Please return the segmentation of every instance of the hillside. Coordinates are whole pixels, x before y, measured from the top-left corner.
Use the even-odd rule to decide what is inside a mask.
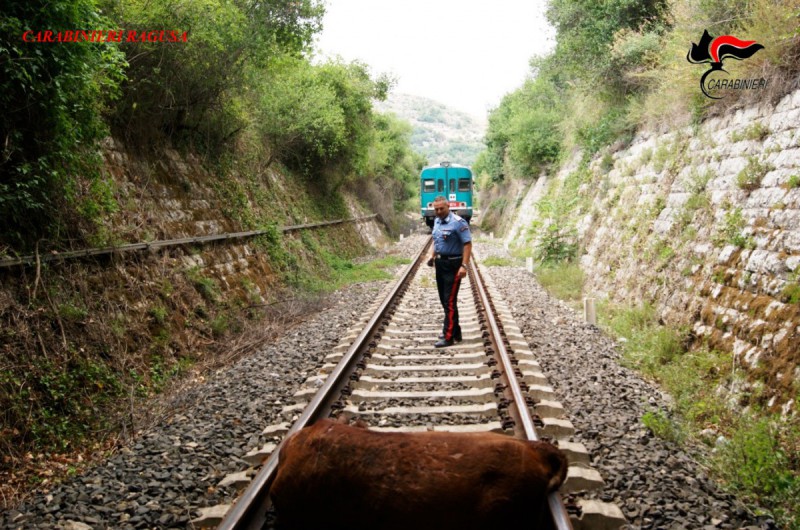
[[[414,150],[425,155],[431,164],[446,161],[472,166],[478,153],[485,148],[483,137],[485,133],[485,124],[479,121],[468,114],[452,108],[444,104],[427,98],[403,94],[390,94],[387,100],[376,105],[379,111],[395,113],[399,118],[409,121],[413,128],[411,143]]]

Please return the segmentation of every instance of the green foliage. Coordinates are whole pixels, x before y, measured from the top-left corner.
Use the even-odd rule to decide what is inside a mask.
[[[570,225],[562,225],[556,222],[552,222],[544,227],[543,232],[539,234],[539,239],[536,246],[535,258],[542,263],[550,263],[569,262],[575,259],[578,250],[577,243],[574,241],[577,235],[575,228]]]
[[[731,142],[737,142],[745,140],[763,141],[771,132],[768,126],[765,125],[760,122],[755,122],[741,130],[737,130],[732,133],[730,137]]]
[[[574,260],[578,253],[577,231],[572,211],[579,205],[581,197],[577,194],[581,185],[589,179],[591,175],[587,168],[583,167],[569,174],[563,184],[562,188],[556,190],[551,188],[546,196],[537,203],[542,221],[535,221],[530,228],[536,233],[536,246],[534,254],[535,259],[542,263],[548,264]]]
[[[339,105],[333,88],[321,80],[317,69],[302,59],[285,59],[278,69],[277,75],[264,76],[259,79],[257,127],[272,148],[273,155],[297,168],[304,168],[308,171],[320,168],[326,162],[334,158],[347,142],[344,111]]]
[[[751,191],[759,187],[764,176],[775,167],[770,164],[762,162],[760,158],[755,156],[749,156],[746,166],[737,174],[736,183],[739,188],[746,190]]]
[[[625,361],[630,365],[651,375],[657,373],[659,367],[671,362],[684,352],[683,344],[684,338],[682,333],[660,325],[653,306],[645,304],[641,306],[629,308],[607,305],[597,312],[605,315],[604,322],[615,334],[626,339],[623,345]]]
[[[158,304],[150,308],[149,313],[155,322],[159,324],[163,324],[166,320],[167,315],[168,313],[166,308],[162,305]]]
[[[611,144],[617,140],[622,139],[628,142],[632,137],[632,133],[629,129],[627,118],[624,108],[612,107],[595,121],[591,121],[576,130],[576,139],[579,145],[584,148],[584,156],[589,157],[604,147]]]
[[[595,0],[554,0],[549,3],[547,17],[557,30],[555,55],[563,64],[563,70],[570,78],[597,85],[601,89],[611,88],[619,91],[623,84],[625,71],[619,68],[634,69],[648,57],[647,51],[653,48],[651,33],[658,33],[661,29],[655,22],[661,20],[667,9],[667,2],[663,0],[652,0],[641,2],[626,0],[601,1]],[[647,36],[634,39],[629,36],[634,31],[641,31]],[[616,54],[608,53],[617,38],[618,42]]]
[[[0,242],[24,249],[32,247],[32,242],[60,228],[69,236],[74,227],[67,214],[58,209],[68,206],[74,194],[75,175],[96,176],[99,159],[93,152],[94,143],[106,133],[101,116],[105,102],[114,98],[123,75],[123,58],[115,44],[77,43],[65,44],[24,42],[21,37],[25,31],[37,32],[109,27],[116,26],[101,15],[92,0],[58,0],[44,9],[37,2],[12,2],[4,7],[0,16],[0,108],[4,109],[0,116]]]
[[[228,330],[230,325],[228,316],[224,313],[220,313],[211,320],[209,324],[212,331],[213,336],[218,338],[224,335]]]
[[[561,99],[555,84],[543,74],[534,79],[527,81],[520,89],[504,97],[499,107],[490,112],[489,125],[486,136],[487,151],[476,160],[476,172],[486,171],[496,180],[502,180],[502,175],[507,172],[519,176],[536,176],[541,169],[556,160],[560,152],[560,141],[558,131],[558,124],[561,118],[560,110]]]
[[[495,256],[491,256],[482,260],[482,264],[486,266],[497,266],[501,267],[512,266],[513,262],[509,259],[504,257]]]
[[[787,283],[782,292],[783,299],[788,303],[795,304],[800,304],[800,284],[796,281]]]
[[[97,414],[101,407],[121,391],[120,378],[104,364],[75,355],[69,362],[56,364],[49,359],[38,359],[37,363],[28,367],[28,373],[22,376],[9,369],[0,370],[0,404],[4,410],[4,424],[23,429],[21,435],[30,441],[62,450],[77,442],[97,427]],[[5,420],[26,417],[27,421],[24,427]]]
[[[797,512],[793,511],[797,507],[800,500],[800,476],[795,455],[788,454],[786,447],[791,447],[800,435],[800,429],[788,425],[783,421],[765,417],[758,419],[750,419],[752,423],[742,422],[730,441],[723,445],[711,461],[714,469],[722,478],[729,489],[743,493],[751,501],[774,506],[776,516],[787,523],[787,528],[797,528],[800,524]]]
[[[743,231],[747,224],[742,214],[742,208],[736,208],[733,210],[727,211],[724,217],[722,226],[718,231],[718,236],[714,239],[717,244],[728,243],[741,248],[750,247],[754,247],[754,240]]]
[[[190,267],[186,272],[187,276],[197,290],[206,301],[214,303],[218,301],[219,295],[219,287],[214,279],[203,275],[199,266]]]
[[[414,209],[418,208],[419,174],[425,163],[424,158],[410,149],[411,125],[402,121],[392,114],[374,114],[364,172],[356,177],[351,188],[357,195],[368,203],[370,210],[380,215],[392,234],[397,234],[406,228],[407,219],[404,212],[408,209],[408,203],[413,201]],[[388,196],[394,200],[387,200]]]
[[[800,187],[800,175],[796,174],[794,174],[788,179],[787,184],[788,189],[792,189]]]
[[[663,411],[659,410],[654,412],[648,411],[642,417],[642,424],[646,427],[656,436],[663,439],[677,443],[683,442],[683,436],[678,425],[672,420]]]
[[[76,322],[83,321],[88,315],[86,308],[77,306],[70,303],[64,303],[58,307],[58,313],[61,318],[67,321]]]
[[[129,60],[128,79],[114,114],[115,131],[132,143],[154,143],[165,135],[177,141],[191,141],[217,151],[245,124],[247,112],[235,96],[249,66],[267,67],[271,58],[285,54],[298,55],[309,48],[313,35],[319,31],[323,8],[317,0],[285,0],[205,0],[201,2],[170,0],[154,3],[147,0],[120,0],[110,3],[113,18],[126,30],[149,30],[163,28],[189,32],[186,42],[167,43],[125,42],[121,45]]]
[[[274,65],[274,71],[251,70],[252,84],[257,88],[254,92],[257,128],[272,150],[271,161],[277,158],[306,175],[318,177],[327,166],[336,166],[342,175],[361,174],[369,169],[370,148],[373,138],[373,122],[372,99],[384,99],[391,82],[385,78],[372,79],[366,66],[356,62],[348,64],[336,61],[314,66],[302,59],[284,57]]]
[[[732,353],[699,348],[688,352],[683,345],[684,332],[664,328],[661,332],[652,307],[629,308],[604,304],[598,312],[605,327],[627,340],[623,343],[624,359],[660,383],[674,399],[674,407],[669,415],[662,411],[648,412],[642,417],[643,424],[658,436],[680,443],[687,439],[703,441],[716,446],[708,463],[715,476],[722,480],[727,489],[750,502],[757,502],[770,509],[780,525],[789,528],[800,528],[794,508],[800,503],[800,436],[800,424],[795,420],[769,414],[755,407],[746,412],[735,409],[728,389],[742,384]],[[710,428],[716,433],[710,440],[701,432]],[[718,434],[724,435],[721,442],[715,443]],[[718,327],[725,328],[720,321]]]
[[[389,256],[364,263],[355,264],[350,261],[326,252],[323,255],[325,260],[330,266],[332,270],[332,283],[329,283],[322,288],[325,290],[331,290],[336,289],[348,284],[375,281],[390,280],[393,276],[386,269],[403,265],[410,263],[410,259],[393,256]]]
[[[559,299],[571,302],[575,302],[581,300],[585,276],[579,265],[575,263],[563,262],[558,263],[552,263],[539,267],[535,271],[536,277],[540,284],[551,294]]]

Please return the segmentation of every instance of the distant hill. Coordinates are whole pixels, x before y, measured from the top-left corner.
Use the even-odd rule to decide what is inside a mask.
[[[449,107],[444,104],[427,98],[403,94],[390,94],[388,101],[376,103],[377,109],[383,112],[392,112],[411,123],[413,130],[411,141],[413,148],[427,157],[429,164],[434,164],[444,161],[465,165],[472,165],[478,153],[484,149],[483,138],[487,126],[468,114]]]

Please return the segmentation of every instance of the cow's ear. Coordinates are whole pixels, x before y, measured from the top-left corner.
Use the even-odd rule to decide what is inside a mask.
[[[568,469],[568,460],[566,455],[561,450],[555,449],[547,452],[547,457],[548,463],[552,471],[552,476],[549,481],[547,491],[553,491],[559,488],[564,481],[565,481]]]

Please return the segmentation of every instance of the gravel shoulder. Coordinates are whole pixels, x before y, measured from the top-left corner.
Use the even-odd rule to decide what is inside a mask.
[[[631,529],[686,529],[743,528],[774,528],[770,522],[762,522],[711,480],[693,457],[673,443],[654,437],[641,422],[642,415],[649,410],[667,407],[668,398],[655,386],[620,364],[620,354],[613,339],[594,326],[587,324],[581,315],[548,294],[523,267],[489,267],[488,271],[512,311],[513,315],[576,428],[573,441],[582,442],[590,451],[593,465],[604,478],[605,488],[589,496],[618,504],[627,518]],[[479,239],[474,245],[479,260],[491,256],[510,257],[501,245]]]

